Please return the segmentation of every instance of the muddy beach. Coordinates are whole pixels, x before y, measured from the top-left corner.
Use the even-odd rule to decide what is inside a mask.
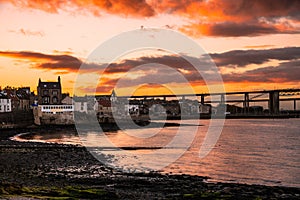
[[[257,185],[250,185],[234,183],[208,183],[205,177],[198,176],[180,175],[162,174],[154,172],[142,173],[126,173],[114,170],[105,166],[93,157],[84,147],[72,145],[51,144],[43,143],[23,142],[11,141],[9,138],[19,133],[38,131],[55,131],[64,127],[54,127],[46,128],[32,127],[23,129],[8,129],[0,131],[0,193],[1,199],[16,199],[20,198],[37,199],[44,198],[75,199],[186,199],[197,199],[201,198],[206,199],[300,199],[300,188],[282,187],[276,187]],[[65,129],[75,129],[71,125]]]

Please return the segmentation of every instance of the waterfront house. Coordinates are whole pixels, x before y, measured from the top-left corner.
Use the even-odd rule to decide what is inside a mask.
[[[59,75],[58,77],[58,81],[56,82],[44,82],[39,79],[38,88],[37,86],[38,104],[41,105],[57,105],[61,104],[62,97],[61,84],[61,80]]]
[[[36,124],[59,124],[63,125],[68,124],[74,124],[74,114],[73,116],[74,109],[73,105],[62,104],[62,93],[61,80],[59,76],[57,82],[44,82],[39,79],[37,90],[38,91],[37,100],[38,104],[34,106],[34,119]]]

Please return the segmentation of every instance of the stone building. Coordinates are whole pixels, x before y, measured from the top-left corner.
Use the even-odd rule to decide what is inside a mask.
[[[60,76],[58,76],[58,81],[56,82],[42,82],[40,78],[39,80],[38,87],[37,86],[38,104],[41,105],[57,105],[61,104],[62,96],[62,92]]]

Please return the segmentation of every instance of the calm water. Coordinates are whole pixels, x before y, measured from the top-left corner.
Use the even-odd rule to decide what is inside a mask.
[[[106,147],[104,148],[91,148],[92,154],[101,156],[106,155],[106,159],[107,164],[127,170],[140,170],[144,171],[151,170],[151,166],[156,166],[164,162],[170,165],[160,170],[165,173],[198,175],[210,177],[212,181],[234,182],[254,184],[275,185],[291,186],[300,187],[300,119],[232,119],[226,121],[219,139],[211,152],[205,158],[199,159],[199,150],[210,124],[210,120],[201,120],[200,124],[204,126],[184,126],[181,130],[176,127],[152,128],[141,130],[128,130],[102,134],[104,133],[89,132],[81,135],[81,139],[73,133],[52,133],[41,135],[37,134],[25,140],[48,142],[79,144],[85,143],[86,146],[95,147]],[[165,146],[177,136],[179,131],[185,136],[171,148],[157,149]],[[176,153],[184,153],[181,157],[174,162],[170,162],[176,157]],[[115,147],[122,147],[124,150],[127,147],[138,147],[127,151],[121,150]],[[186,124],[196,124],[200,122],[189,120],[183,122]],[[185,150],[183,143],[188,144],[190,139],[193,143]],[[108,139],[112,144],[102,142]],[[193,133],[196,130],[196,135],[193,139]]]

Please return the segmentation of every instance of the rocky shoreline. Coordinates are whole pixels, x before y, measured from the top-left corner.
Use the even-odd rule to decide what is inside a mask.
[[[41,130],[46,131],[50,130],[55,131],[55,127],[46,128],[44,127],[30,127],[32,128],[8,129],[0,129],[0,195],[1,199],[18,199],[22,198],[35,199],[43,198],[76,199],[202,199],[300,199],[300,188],[277,187],[228,183],[206,183],[206,177],[183,175],[166,175],[153,172],[132,174],[116,171],[105,166],[95,159],[84,147],[71,145],[65,145],[41,143],[35,143],[11,141],[9,138],[19,133]],[[70,129],[75,127],[66,127]]]

